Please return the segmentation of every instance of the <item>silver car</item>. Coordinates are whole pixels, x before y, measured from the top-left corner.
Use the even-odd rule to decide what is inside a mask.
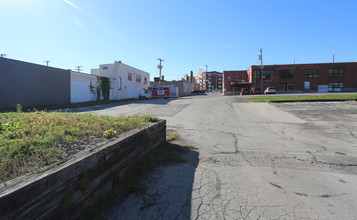
[[[267,87],[265,91],[264,90],[264,94],[276,94],[276,91],[274,87]]]

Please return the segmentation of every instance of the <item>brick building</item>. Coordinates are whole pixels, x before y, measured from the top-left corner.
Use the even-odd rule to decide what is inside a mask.
[[[241,88],[260,88],[263,84],[263,90],[268,87],[274,87],[278,93],[311,92],[322,92],[324,87],[330,92],[339,91],[344,92],[357,91],[357,62],[351,62],[347,63],[327,63],[305,64],[270,65],[264,65],[263,74],[263,79],[261,82],[261,67],[258,65],[253,65],[246,71],[224,71],[223,83],[224,85],[224,95],[232,95],[234,91],[240,91]]]
[[[249,80],[249,78],[247,72],[248,71],[223,71],[223,87],[224,95],[236,95],[240,93],[241,88],[251,88],[251,84]]]
[[[210,71],[212,72],[204,72],[202,75],[203,80],[202,81],[203,84],[202,89],[209,91],[222,91],[223,85],[222,87],[223,82],[222,77],[223,79],[223,74],[220,72],[214,71]]]

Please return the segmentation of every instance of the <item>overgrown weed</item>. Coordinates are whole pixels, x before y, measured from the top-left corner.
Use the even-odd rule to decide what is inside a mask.
[[[40,111],[28,113],[0,113],[0,174],[0,183],[6,181],[22,174],[35,171],[42,167],[58,162],[61,158],[63,151],[58,146],[59,144],[66,146],[73,144],[81,140],[85,137],[90,138],[103,137],[108,130],[112,131],[110,138],[126,132],[135,128],[140,127],[149,123],[158,121],[157,118],[149,116],[125,116],[121,117],[103,116],[98,116],[90,114],[78,114],[62,112],[53,112],[51,113]]]

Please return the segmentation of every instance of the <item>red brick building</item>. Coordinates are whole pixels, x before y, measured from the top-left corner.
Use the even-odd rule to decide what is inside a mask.
[[[203,84],[202,89],[209,91],[222,91],[223,87],[222,85],[223,83],[223,78],[222,80],[223,75],[221,72],[213,71],[209,72],[204,72],[202,75],[202,82]]]
[[[242,71],[244,70],[240,71],[223,71],[223,87],[224,95],[236,95],[240,93],[241,88],[251,88],[251,85],[249,77],[247,73],[247,71]]]
[[[278,93],[311,92],[321,92],[328,88],[328,92],[339,91],[345,92],[352,91],[357,91],[357,62],[352,62],[348,63],[328,63],[306,64],[269,65],[264,65],[263,72],[263,81],[261,81],[261,67],[258,65],[253,65],[246,71],[224,71],[223,83],[224,85],[224,95],[232,95],[234,91],[240,91],[241,88],[259,88],[263,85],[263,90],[268,87],[274,87]]]

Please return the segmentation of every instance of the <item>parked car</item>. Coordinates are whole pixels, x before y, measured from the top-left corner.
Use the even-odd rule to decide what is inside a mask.
[[[252,94],[262,94],[262,90],[259,88],[254,88],[252,92]]]
[[[241,95],[250,95],[250,89],[246,88],[242,88],[240,94]]]
[[[264,90],[264,94],[276,94],[276,91],[274,87],[267,87],[265,91]]]
[[[201,90],[194,90],[190,93],[195,94],[201,94]]]

